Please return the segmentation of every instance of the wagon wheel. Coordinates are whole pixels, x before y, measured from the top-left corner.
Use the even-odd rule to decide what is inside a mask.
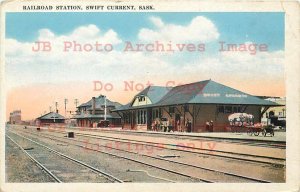
[[[260,134],[260,131],[254,131],[254,135],[257,136]]]
[[[252,132],[250,128],[248,128],[247,131],[247,135],[250,135],[251,137],[252,133]]]

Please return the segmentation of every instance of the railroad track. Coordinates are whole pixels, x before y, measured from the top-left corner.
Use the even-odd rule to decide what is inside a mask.
[[[177,151],[185,151],[193,153],[203,154],[212,156],[216,156],[233,159],[247,161],[261,163],[270,163],[269,160],[274,160],[285,161],[285,159],[281,158],[272,157],[266,156],[254,155],[241,153],[231,152],[219,150],[211,149],[199,148],[187,146],[182,146],[170,143],[165,144],[154,142],[150,142],[144,141],[142,142],[137,140],[129,139],[124,139],[116,137],[104,136],[95,135],[91,134],[80,133],[76,133],[76,135],[95,138],[104,139],[112,141],[118,141],[128,143],[136,143],[156,147],[161,145],[165,146],[172,147],[174,148],[167,148],[169,149]],[[267,161],[264,161],[244,158],[242,157],[263,158],[267,159]],[[193,151],[194,150],[206,151],[209,153],[204,153]],[[235,156],[231,156],[221,155],[224,154],[237,155]],[[186,150],[191,148],[191,151]],[[68,132],[64,132],[62,133],[66,133]],[[166,147],[161,147],[164,148]]]
[[[100,132],[107,132],[120,134],[135,135],[144,135],[156,137],[162,137],[182,139],[197,140],[201,139],[207,141],[215,141],[227,143],[246,144],[246,145],[255,146],[265,147],[274,148],[285,149],[286,147],[286,142],[280,141],[271,141],[267,140],[262,142],[263,141],[257,141],[253,139],[249,139],[229,138],[215,137],[213,138],[205,136],[194,135],[176,134],[160,132],[138,132],[130,131],[110,130],[104,130],[99,128],[99,130],[91,129],[91,131]]]
[[[231,178],[240,179],[244,180],[244,182],[258,182],[267,183],[272,182],[267,180],[255,178],[233,173],[226,171],[221,171],[216,169],[212,169],[201,166],[194,165],[171,160],[144,154],[141,155],[148,158],[154,159],[158,161],[162,161],[170,163],[179,165],[185,167],[187,167],[200,170],[204,170],[208,172],[217,174],[218,175],[223,175]],[[149,165],[157,168],[158,166],[151,164],[135,160],[135,159],[130,158],[110,153],[111,155],[141,163]],[[45,134],[46,133],[38,134],[33,133],[37,136],[39,136],[44,135],[43,137],[54,140],[61,141],[57,136],[49,135],[49,133],[46,137]],[[122,152],[136,154],[136,153],[131,151],[119,149],[102,145],[102,147],[110,148],[115,150],[122,151]],[[217,182],[214,180],[209,180],[201,178],[197,178],[204,182]],[[168,169],[164,169],[164,170],[179,174],[181,173],[174,171]],[[107,153],[96,149],[90,148],[90,150],[96,151],[98,152]],[[82,141],[78,141],[72,138],[72,142],[77,142],[82,143]],[[87,147],[82,145],[75,144],[76,146],[83,147]],[[183,174],[182,175],[188,176],[190,175]],[[99,148],[99,144],[95,144],[93,145],[98,145]],[[32,131],[28,133],[32,134]],[[66,138],[61,137],[61,138],[66,139]],[[92,143],[88,143],[91,144],[92,146]]]
[[[7,134],[6,137],[12,141],[24,154],[40,168],[56,182],[61,183],[63,182],[48,169],[44,166],[38,161],[33,157],[21,146],[15,141],[10,137]]]
[[[112,182],[123,183],[123,181],[105,172],[85,163],[64,154],[60,152],[38,142],[31,139],[15,133],[13,133],[24,140],[28,143],[30,143],[30,146],[34,146],[36,147],[31,147],[26,150],[11,137],[6,134],[6,137],[10,139],[14,143],[35,163],[51,177],[58,183],[67,182],[73,182],[77,181],[82,182]]]
[[[286,149],[286,142],[282,141],[272,141],[268,140],[262,141],[257,141],[253,139],[249,139],[243,138],[244,139],[236,138],[231,138],[215,137],[211,137],[196,135],[175,134],[162,132],[144,132],[134,131],[114,130],[109,130],[98,128],[100,129],[95,129],[85,128],[85,130],[89,130],[95,132],[106,132],[119,134],[126,135],[145,135],[155,137],[171,138],[182,139],[186,139],[198,141],[199,141],[200,138],[202,141],[215,141],[227,143],[232,143],[246,145],[263,147],[274,148],[282,149]],[[65,129],[70,129],[68,130],[72,131],[72,129],[78,130],[78,128],[71,128],[73,129],[66,128],[62,128]],[[34,126],[30,126],[35,128],[37,128]]]
[[[196,154],[212,156],[230,159],[255,163],[259,163],[284,166],[285,162],[285,158],[279,158],[266,156],[256,155],[241,153],[231,152],[219,150],[214,150],[201,148],[197,148],[186,146],[181,146],[170,143],[163,144],[163,143],[150,142],[144,141],[142,142],[137,140],[131,139],[125,139],[114,137],[108,136],[104,136],[82,133],[76,133],[77,136],[81,136],[89,138],[96,138],[103,140],[114,141],[131,144],[138,144],[160,148],[167,149],[175,151],[179,151],[188,152]],[[51,130],[51,132],[55,132],[64,134],[68,133],[65,131],[61,131]]]

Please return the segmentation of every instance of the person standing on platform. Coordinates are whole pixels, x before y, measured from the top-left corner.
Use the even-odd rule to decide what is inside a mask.
[[[213,121],[211,120],[209,124],[210,130],[210,132],[213,132]]]
[[[177,120],[176,124],[177,126],[177,131],[180,132],[181,132],[181,127],[180,120]]]
[[[187,132],[191,132],[192,125],[191,120],[188,119],[187,124]]]
[[[206,121],[205,127],[207,132],[210,132],[210,122],[208,121]]]

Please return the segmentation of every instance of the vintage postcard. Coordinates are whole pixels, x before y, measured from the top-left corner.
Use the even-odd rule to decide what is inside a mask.
[[[194,0],[170,1],[151,0],[147,1],[50,1],[3,1],[1,5],[1,175],[1,191],[191,191],[299,191],[300,182],[299,153],[299,20],[299,1],[198,1]]]

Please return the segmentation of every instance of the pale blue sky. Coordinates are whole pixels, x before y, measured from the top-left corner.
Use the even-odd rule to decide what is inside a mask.
[[[283,62],[284,56],[284,12],[248,13],[244,12],[210,13],[188,12],[160,13],[152,12],[142,13],[102,12],[96,13],[78,12],[36,13],[6,13],[6,37],[9,41],[6,51],[6,76],[8,84],[13,87],[38,83],[55,83],[75,81],[82,81],[89,82],[99,78],[111,81],[130,79],[153,79],[153,76],[161,76],[171,79],[181,79],[185,82],[202,80],[207,78],[236,81],[252,80],[254,73],[259,79],[270,78],[282,81],[284,72]],[[102,38],[112,30],[116,35],[116,39],[124,43],[114,45],[115,52],[106,54],[96,53],[65,53],[58,51],[44,54],[31,52],[31,47],[41,34],[41,29],[47,29],[46,34],[55,36],[57,42],[62,37],[71,35],[81,27],[85,28],[80,33],[80,37],[98,30],[102,32],[91,37],[95,41]],[[144,29],[149,32],[144,37],[154,32],[162,37],[169,36],[169,29],[177,25],[176,32],[170,31],[172,38],[194,36],[195,44],[199,43],[199,36],[214,34],[211,41],[207,41],[205,52],[178,52],[174,54],[144,53],[135,53],[125,54],[121,50],[125,41],[139,42],[139,36]],[[228,53],[224,54],[219,52],[219,41],[238,44],[248,42],[259,44],[263,43],[268,45],[268,52],[251,55],[247,53]],[[159,26],[151,18],[159,18],[165,27],[164,31],[160,31]],[[199,27],[194,31],[184,34],[194,20],[193,29]],[[105,72],[115,71],[116,75],[105,75]],[[234,71],[239,72],[232,77]],[[187,81],[187,77],[194,77]],[[18,80],[22,75],[22,81]],[[115,36],[110,33],[109,37]],[[208,25],[207,21],[213,25]],[[180,31],[181,27],[185,31]]]
[[[282,50],[284,47],[284,12],[269,13],[243,13],[245,12],[237,13],[200,13],[194,12],[184,13],[140,13],[114,13],[110,12],[102,13],[81,13],[68,12],[64,13],[7,13],[6,18],[6,38],[13,38],[23,42],[35,40],[38,34],[38,30],[46,27],[58,35],[71,33],[76,27],[84,25],[93,24],[105,31],[109,29],[112,29],[118,33],[121,39],[126,40],[135,40],[140,28],[149,28],[153,27],[151,23],[147,21],[150,16],[156,16],[161,18],[164,22],[169,23],[184,25],[188,24],[195,16],[204,16],[212,21],[218,29],[220,33],[220,39],[226,41],[234,43],[246,42],[248,41],[260,43],[265,43],[269,45],[270,50]]]
[[[284,12],[253,13],[230,13],[201,13],[197,12],[163,13],[152,12],[124,13],[105,12],[91,13],[84,12],[48,13],[6,13],[5,71],[7,88],[12,91],[12,95],[18,95],[21,102],[24,96],[32,94],[33,99],[37,98],[36,93],[42,86],[44,91],[42,95],[49,96],[47,101],[41,105],[39,110],[43,111],[57,99],[77,97],[82,103],[87,98],[101,94],[93,90],[93,80],[114,84],[114,91],[101,93],[107,95],[111,99],[126,104],[136,92],[123,92],[123,81],[134,81],[138,83],[145,83],[149,81],[154,84],[163,86],[169,81],[173,81],[177,84],[188,83],[209,79],[216,81],[254,95],[266,95],[281,96],[285,95],[284,72]],[[134,52],[126,53],[120,50],[125,41],[135,42],[156,40],[192,42],[196,44],[205,42],[206,48],[205,52],[188,52],[164,53]],[[77,40],[87,42],[103,41],[105,43],[115,42],[113,51],[108,53],[92,52],[63,52],[60,46],[65,39],[73,41]],[[219,52],[219,41],[238,44],[243,43],[268,44],[268,51],[250,55],[249,52]],[[49,52],[33,52],[32,47],[39,37],[52,40],[53,50]],[[31,106],[21,105],[14,101],[10,108],[11,110],[22,108],[22,111],[32,111]],[[58,85],[61,85],[62,92],[51,90]],[[20,92],[14,92],[15,88],[21,88]],[[28,93],[29,87],[33,87],[32,92]]]

